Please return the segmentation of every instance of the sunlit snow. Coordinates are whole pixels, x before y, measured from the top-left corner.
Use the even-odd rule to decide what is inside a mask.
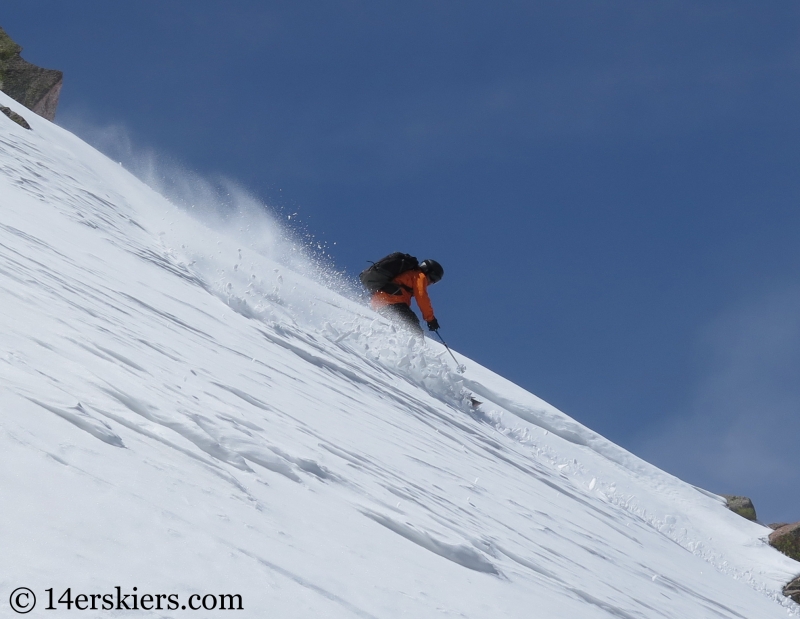
[[[244,611],[137,610],[83,611],[78,616],[227,616],[288,618],[495,617],[587,619],[694,618],[765,619],[800,615],[798,607],[779,592],[800,566],[766,545],[768,529],[729,512],[720,498],[685,484],[614,445],[534,396],[466,358],[463,376],[441,345],[399,332],[358,302],[322,285],[314,266],[268,216],[248,212],[249,230],[192,215],[174,205],[71,134],[25,110],[1,93],[0,102],[23,114],[34,129],[28,132],[0,115],[0,293],[3,302],[0,341],[0,482],[2,490],[0,608],[7,618],[10,592],[28,586],[39,599],[29,617],[61,615],[45,609],[48,589],[90,595],[116,591],[146,595],[241,594]],[[443,280],[434,293],[455,294]]]

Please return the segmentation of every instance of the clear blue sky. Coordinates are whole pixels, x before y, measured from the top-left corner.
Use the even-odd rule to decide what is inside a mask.
[[[174,157],[202,175],[233,177],[267,203],[298,213],[311,232],[328,244],[337,265],[354,275],[369,261],[397,249],[441,261],[447,276],[431,293],[444,336],[454,347],[537,394],[623,446],[691,482],[716,492],[749,494],[765,521],[800,519],[800,464],[800,255],[800,4],[796,2],[699,1],[445,2],[140,0],[136,2],[5,0],[0,25],[23,47],[26,60],[66,73],[57,122],[91,140],[97,129],[123,126],[136,144]]]

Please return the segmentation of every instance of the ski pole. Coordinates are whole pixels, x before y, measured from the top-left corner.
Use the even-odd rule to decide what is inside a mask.
[[[466,367],[458,362],[455,356],[447,344],[437,330],[434,331],[451,356],[457,364],[457,369],[458,373],[462,373],[466,371]]]

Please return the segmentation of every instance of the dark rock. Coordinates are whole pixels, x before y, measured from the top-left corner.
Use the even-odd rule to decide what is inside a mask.
[[[15,122],[24,128],[30,130],[31,128],[30,126],[24,118],[9,108],[4,106],[0,106],[0,111],[13,121]]]
[[[800,522],[786,525],[772,532],[769,536],[769,541],[770,545],[796,561],[800,561]]]
[[[721,495],[726,499],[728,509],[749,520],[753,521],[757,520],[755,508],[751,500],[747,497],[732,495]]]
[[[783,594],[791,599],[800,605],[800,576],[799,576],[786,585],[783,590]]]
[[[0,89],[12,98],[37,114],[49,120],[54,120],[62,85],[63,75],[61,71],[40,68],[22,59],[20,55],[22,47],[17,44],[0,27]]]
[[[791,523],[773,523],[768,525],[767,526],[772,529],[776,530],[783,527]]]

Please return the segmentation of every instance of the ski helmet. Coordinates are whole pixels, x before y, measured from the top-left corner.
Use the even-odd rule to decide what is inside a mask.
[[[427,259],[420,263],[420,269],[428,278],[431,284],[436,283],[442,279],[444,272],[443,267],[436,261],[431,259]]]

